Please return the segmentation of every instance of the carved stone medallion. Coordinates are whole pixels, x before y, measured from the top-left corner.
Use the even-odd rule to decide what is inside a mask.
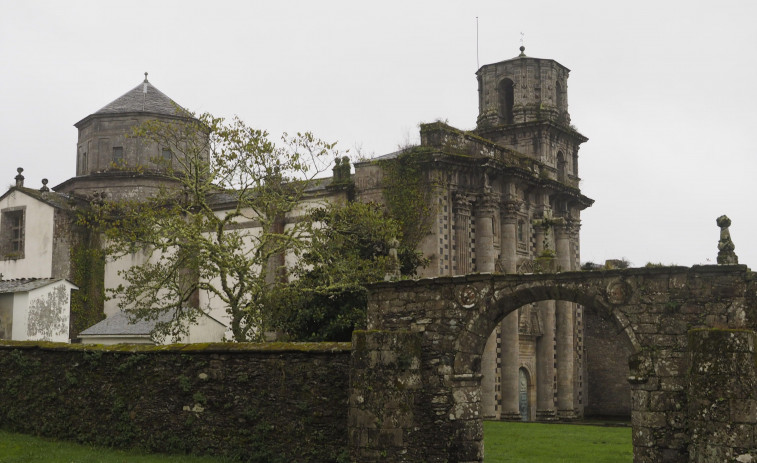
[[[474,307],[477,303],[479,298],[479,292],[471,285],[467,285],[459,290],[457,297],[459,304],[465,308],[470,308]]]
[[[608,284],[607,289],[607,299],[611,304],[618,305],[626,303],[630,299],[632,292],[630,285],[626,282],[621,280],[617,280]]]

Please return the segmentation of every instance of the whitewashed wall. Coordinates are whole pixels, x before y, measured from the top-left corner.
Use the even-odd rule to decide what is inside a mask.
[[[54,211],[53,207],[16,189],[0,201],[0,210],[11,207],[26,207],[24,217],[24,258],[12,260],[0,260],[0,272],[4,279],[29,278],[52,278]]]

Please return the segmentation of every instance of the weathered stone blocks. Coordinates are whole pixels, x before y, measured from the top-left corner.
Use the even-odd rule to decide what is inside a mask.
[[[748,460],[744,455],[751,456],[756,453],[755,429],[757,425],[757,359],[755,353],[755,341],[757,334],[750,330],[699,329],[689,332],[691,364],[689,379],[689,426],[691,434],[690,461],[728,461],[743,456],[741,461]]]
[[[757,406],[753,331],[757,326],[757,281],[744,265],[615,270],[599,272],[567,272],[549,275],[477,275],[393,284],[377,284],[369,304],[369,328],[392,331],[409,330],[419,336],[411,344],[421,349],[419,374],[423,384],[413,393],[412,430],[404,429],[403,438],[406,454],[394,449],[383,449],[393,456],[384,461],[481,461],[480,416],[480,396],[476,393],[481,371],[481,355],[490,332],[508,314],[523,305],[553,299],[579,303],[606,323],[615,323],[612,332],[627,337],[629,347],[634,351],[628,360],[635,463],[747,460],[756,453]],[[376,380],[390,374],[394,356],[375,353],[373,365],[381,371]],[[368,461],[377,449],[366,448]],[[727,328],[719,335],[713,327]],[[424,447],[422,457],[415,445]],[[437,435],[432,441],[422,436]]]

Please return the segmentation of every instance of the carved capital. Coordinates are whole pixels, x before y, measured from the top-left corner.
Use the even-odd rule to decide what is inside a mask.
[[[454,192],[453,195],[454,208],[455,212],[459,214],[470,215],[470,213],[474,197],[468,193],[462,192]]]
[[[476,202],[476,206],[479,211],[486,212],[491,212],[495,211],[498,207],[500,200],[500,195],[496,193],[486,193],[479,195]]]
[[[570,219],[567,224],[568,230],[572,238],[577,238],[579,235],[581,226],[581,222],[580,219]]]
[[[500,204],[500,214],[503,219],[508,219],[517,220],[517,214],[520,210],[522,202],[520,201],[507,199]]]

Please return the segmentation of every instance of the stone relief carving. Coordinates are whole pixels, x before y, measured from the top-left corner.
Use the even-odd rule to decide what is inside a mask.
[[[609,302],[614,305],[619,305],[628,302],[632,293],[632,289],[627,282],[621,280],[617,280],[608,284],[606,291],[606,297]]]
[[[542,326],[538,311],[530,304],[519,308],[519,335],[540,336],[543,334]]]
[[[474,307],[477,303],[479,299],[479,292],[471,285],[466,285],[458,291],[457,298],[459,304],[465,308],[470,308]]]

